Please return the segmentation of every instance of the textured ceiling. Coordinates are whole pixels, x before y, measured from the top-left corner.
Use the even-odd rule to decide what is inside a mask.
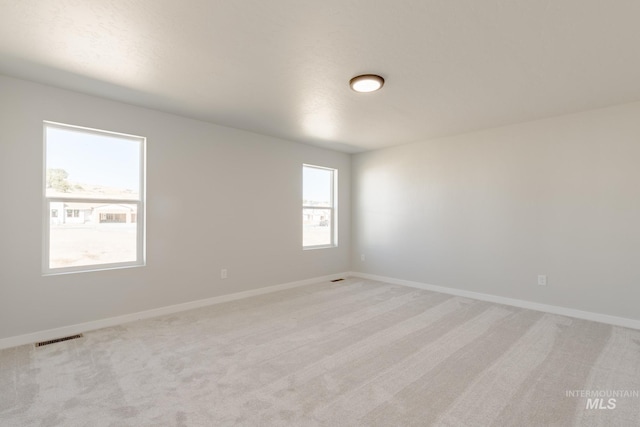
[[[0,73],[10,75],[252,131],[349,152],[356,152],[605,106],[640,100],[640,1],[634,0],[392,0],[315,0],[192,0],[180,2],[173,0],[0,0]],[[348,88],[349,78],[362,73],[378,73],[388,81],[381,92],[357,95]]]

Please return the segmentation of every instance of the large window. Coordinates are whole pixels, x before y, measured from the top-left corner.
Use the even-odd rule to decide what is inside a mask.
[[[302,206],[303,222],[303,248],[310,249],[332,247],[337,246],[336,202],[337,170],[323,167],[308,165],[303,165],[303,202]]]
[[[145,250],[144,243],[145,138],[54,123],[44,122],[44,225],[43,270],[45,274],[62,273],[144,265]]]

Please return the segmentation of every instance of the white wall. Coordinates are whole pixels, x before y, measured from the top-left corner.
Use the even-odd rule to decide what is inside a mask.
[[[640,103],[629,104],[354,155],[352,163],[353,224],[352,267],[354,271],[628,318],[640,320],[640,123]],[[537,274],[548,274],[548,287],[537,286]],[[359,254],[367,255],[363,263]]]
[[[346,271],[350,269],[350,155],[224,127],[16,79],[0,76],[0,339],[34,332],[147,310],[160,307]],[[147,137],[147,267],[43,277],[41,273],[42,234],[43,120],[59,122],[143,136]],[[304,251],[301,247],[301,176],[303,162],[339,169],[339,214],[340,248]],[[228,268],[229,279],[219,280],[221,267]],[[268,212],[267,218],[257,219],[258,212]]]

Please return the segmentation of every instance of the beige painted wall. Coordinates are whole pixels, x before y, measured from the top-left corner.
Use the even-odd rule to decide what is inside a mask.
[[[635,319],[640,319],[640,126],[640,103],[635,103],[456,136],[355,155],[352,164],[353,224],[352,269],[360,272]],[[548,274],[548,287],[537,286],[537,274]],[[360,254],[367,255],[363,263]]]
[[[0,76],[0,338],[9,337],[162,307],[175,304],[347,271],[350,267],[350,155],[224,127],[20,80]],[[66,123],[147,137],[147,267],[44,277],[41,273],[43,148],[42,120]],[[307,251],[301,249],[301,176],[303,163],[339,168],[339,248]],[[221,281],[220,270],[228,268],[229,278]],[[268,212],[267,218],[262,218],[256,212]]]

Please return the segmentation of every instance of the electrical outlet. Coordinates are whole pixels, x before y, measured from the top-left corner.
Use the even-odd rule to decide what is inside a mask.
[[[221,279],[227,279],[228,277],[228,273],[227,269],[221,269],[220,275]]]
[[[538,277],[537,284],[540,286],[546,286],[547,284],[547,276],[545,275],[538,275]]]
[[[362,262],[363,262],[367,259],[366,258],[365,254],[361,254],[361,258],[360,256]]]

